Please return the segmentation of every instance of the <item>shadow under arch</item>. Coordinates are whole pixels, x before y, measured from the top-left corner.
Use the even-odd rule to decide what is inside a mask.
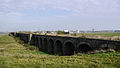
[[[80,43],[78,46],[78,51],[77,49],[78,53],[86,53],[90,51],[94,51],[93,50],[90,46],[90,44],[86,43]]]
[[[39,47],[39,40],[37,35],[35,38],[35,46],[38,47]]]
[[[40,36],[39,41],[39,50],[43,50],[43,47],[42,44],[43,46],[42,42],[42,38]]]
[[[75,49],[74,44],[70,41],[66,41],[64,44],[63,51],[64,55],[74,55]]]
[[[63,55],[63,45],[61,41],[59,40],[56,41],[54,46],[55,46],[54,52],[56,53],[54,54]]]
[[[49,50],[48,48],[49,53],[54,54],[54,43],[53,39],[49,39]]]
[[[100,49],[102,50],[115,49],[116,49],[115,45],[106,43],[104,43],[100,45]]]
[[[48,52],[48,45],[47,40],[48,39],[44,38],[44,42],[43,49],[45,52]]]

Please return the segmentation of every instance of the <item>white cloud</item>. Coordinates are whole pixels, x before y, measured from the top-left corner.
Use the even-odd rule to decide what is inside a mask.
[[[56,9],[68,11],[79,14],[82,15],[80,14],[85,14],[91,12],[105,12],[109,10],[109,12],[120,10],[118,7],[120,6],[118,3],[120,3],[120,1],[118,0],[0,0],[0,12],[8,13],[11,12],[16,12],[14,13],[21,11],[19,10],[31,9],[35,9],[44,10],[49,8],[50,10],[50,8],[54,9],[58,10]]]
[[[6,14],[8,16],[21,16],[22,14],[18,12],[11,12]]]

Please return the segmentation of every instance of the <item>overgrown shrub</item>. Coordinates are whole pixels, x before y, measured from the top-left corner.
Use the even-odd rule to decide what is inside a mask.
[[[32,45],[31,45],[24,43],[25,42],[19,39],[21,38],[16,37],[15,40],[19,43],[23,45],[25,48],[26,46],[26,50],[40,50],[38,48]]]
[[[57,34],[63,34],[63,31],[57,31]]]

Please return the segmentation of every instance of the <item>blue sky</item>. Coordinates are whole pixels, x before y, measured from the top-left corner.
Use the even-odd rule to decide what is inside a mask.
[[[0,0],[0,31],[9,31],[30,30],[62,30],[66,29],[71,30],[90,30],[93,28],[96,30],[111,30],[120,29],[120,0]]]

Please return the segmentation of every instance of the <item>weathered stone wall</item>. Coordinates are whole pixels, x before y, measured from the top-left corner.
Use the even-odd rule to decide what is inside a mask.
[[[49,53],[53,54],[64,55],[72,55],[76,53],[85,53],[90,51],[99,50],[104,49],[102,50],[107,49],[114,49],[119,51],[120,49],[120,42],[116,41],[104,40],[96,39],[80,38],[65,37],[57,36],[40,35],[33,34],[17,33],[13,35],[16,37],[20,37],[20,39],[24,41],[26,43],[30,43],[30,44],[35,46],[39,48],[39,50]]]

